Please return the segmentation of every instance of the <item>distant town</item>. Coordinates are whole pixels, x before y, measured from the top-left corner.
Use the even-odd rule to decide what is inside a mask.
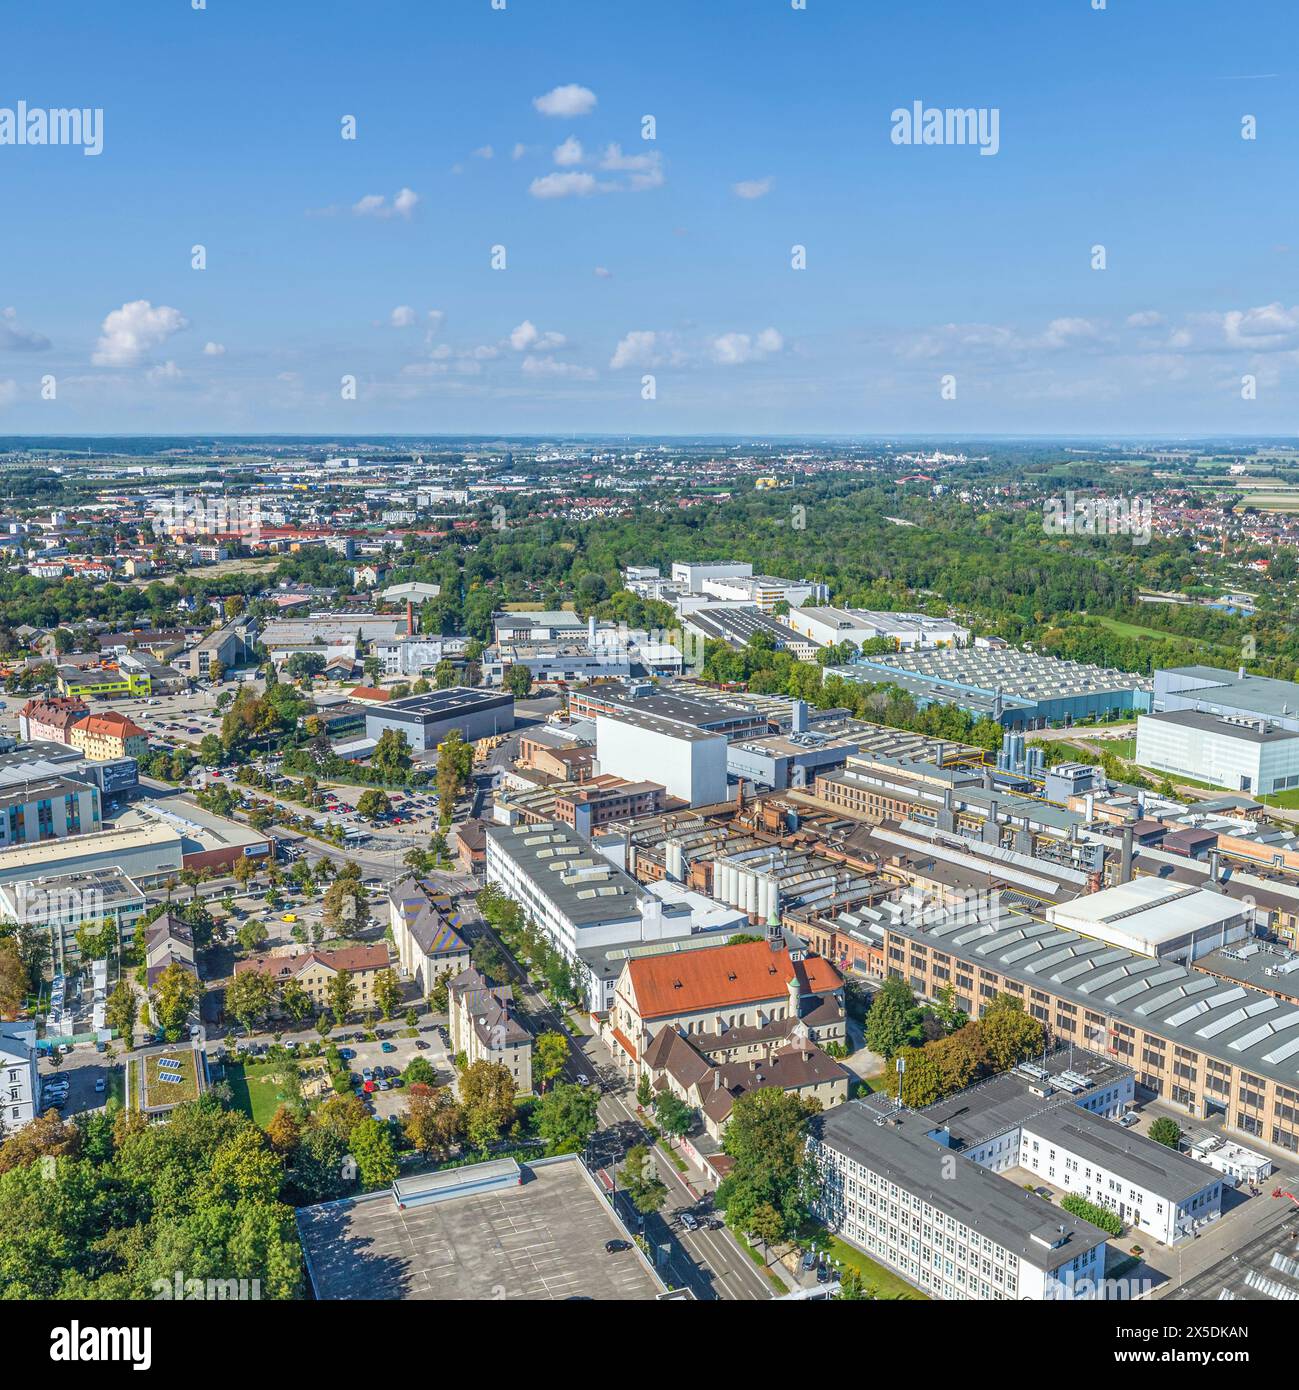
[[[21,1232],[0,1215],[0,1296],[8,1298],[1242,1301],[1299,1296],[1291,1226],[1299,1145],[1299,656],[1285,616],[1297,572],[1285,501],[1299,464],[1285,449],[1080,449],[1075,444],[347,440],[24,442],[0,457],[0,1211],[26,1211]],[[86,1193],[77,1235],[60,1205],[23,1196],[52,1173]],[[176,1224],[190,1231],[192,1271],[173,1269]]]

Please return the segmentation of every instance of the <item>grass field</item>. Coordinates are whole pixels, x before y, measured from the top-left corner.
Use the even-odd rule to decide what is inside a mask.
[[[831,1259],[840,1266],[853,1269],[858,1273],[870,1295],[877,1298],[927,1301],[927,1295],[907,1282],[900,1276],[880,1265],[865,1254],[836,1236],[831,1236],[829,1240],[829,1251]]]
[[[1145,639],[1164,640],[1180,640],[1195,645],[1202,646],[1207,645],[1203,640],[1184,636],[1151,627],[1129,623],[1106,617],[1095,616],[1095,621],[1120,636]]]
[[[298,1063],[287,1061],[258,1061],[227,1064],[226,1077],[231,1087],[234,1103],[261,1127],[266,1127],[281,1103],[297,1101],[301,1096]]]
[[[1131,761],[1134,757],[1136,744],[1135,738],[1119,739],[1098,741],[1104,749],[1127,761]]]

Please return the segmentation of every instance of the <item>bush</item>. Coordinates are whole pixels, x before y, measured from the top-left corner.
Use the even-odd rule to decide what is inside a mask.
[[[1067,1194],[1061,1201],[1061,1207],[1078,1218],[1087,1221],[1113,1236],[1119,1236],[1123,1229],[1123,1223],[1116,1213],[1104,1207],[1089,1201],[1077,1194]]]

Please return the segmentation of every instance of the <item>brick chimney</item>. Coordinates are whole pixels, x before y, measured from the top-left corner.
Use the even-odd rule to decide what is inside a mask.
[[[407,635],[413,637],[416,633],[413,600],[407,599]]]

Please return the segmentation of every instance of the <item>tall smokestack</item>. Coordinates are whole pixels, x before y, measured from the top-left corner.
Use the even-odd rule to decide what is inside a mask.
[[[1132,877],[1133,849],[1133,826],[1129,824],[1123,828],[1118,882],[1122,884],[1130,882]]]

